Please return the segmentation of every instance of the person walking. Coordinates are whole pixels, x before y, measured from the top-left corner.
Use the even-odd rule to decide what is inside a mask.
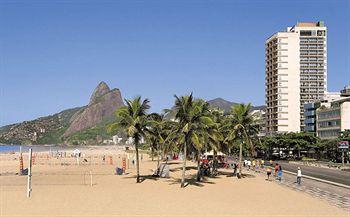
[[[300,185],[301,185],[301,180],[302,174],[301,169],[302,168],[298,167],[297,174],[297,184]]]
[[[237,163],[233,163],[233,167],[234,171],[233,173],[233,177],[236,177],[237,173],[237,167],[238,167]]]
[[[277,178],[280,182],[282,180],[282,176],[283,172],[282,174],[282,169],[281,165],[279,165],[277,174]]]
[[[274,168],[274,175],[276,178],[277,174],[277,173],[279,169],[279,165],[277,162]]]
[[[270,176],[272,172],[271,168],[269,166],[266,171],[267,171],[267,180],[269,181],[270,180]]]

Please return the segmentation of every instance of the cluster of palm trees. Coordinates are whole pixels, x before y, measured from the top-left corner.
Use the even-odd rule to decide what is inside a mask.
[[[181,187],[185,187],[186,160],[191,155],[197,162],[198,170],[197,177],[197,181],[201,180],[200,171],[200,155],[207,150],[213,150],[215,158],[216,153],[220,151],[229,155],[235,153],[239,155],[239,161],[241,166],[243,152],[243,148],[247,154],[254,155],[255,153],[253,144],[256,140],[259,129],[254,116],[251,112],[251,104],[239,104],[232,107],[232,111],[227,114],[220,110],[211,108],[207,102],[201,99],[195,99],[192,94],[179,97],[175,95],[175,103],[172,109],[165,110],[163,114],[151,113],[147,113],[150,107],[148,98],[143,100],[139,96],[131,100],[125,100],[126,106],[121,108],[116,111],[116,122],[109,126],[109,130],[114,131],[122,129],[127,135],[133,139],[135,145],[136,155],[137,182],[140,182],[139,165],[139,148],[141,138],[145,138],[152,152],[151,156],[157,156],[158,167],[162,156],[166,156],[171,153],[181,153],[183,157]],[[238,175],[241,176],[241,168]]]

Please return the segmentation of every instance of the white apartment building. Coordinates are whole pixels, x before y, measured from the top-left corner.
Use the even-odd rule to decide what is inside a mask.
[[[304,126],[304,104],[315,100],[322,99],[327,89],[327,66],[326,35],[326,28],[322,22],[312,23],[308,23],[302,22],[292,27],[288,27],[286,31],[276,33],[267,39],[265,43],[265,92],[267,109],[266,114],[266,130],[268,134],[288,132],[300,132]]]

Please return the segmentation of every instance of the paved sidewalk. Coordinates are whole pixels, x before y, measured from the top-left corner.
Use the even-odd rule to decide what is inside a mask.
[[[274,176],[270,177],[271,182],[272,181],[284,186],[300,192],[304,192],[311,195],[311,196],[319,198],[325,200],[331,204],[336,206],[348,210],[350,213],[350,190],[345,188],[339,187],[324,183],[321,183],[317,181],[306,179],[302,179],[302,183],[299,187],[296,182],[296,177],[292,175],[284,173],[283,176],[282,181],[275,180]],[[246,172],[260,176],[267,178],[266,177],[266,173],[263,169],[258,172],[255,172],[251,170]]]

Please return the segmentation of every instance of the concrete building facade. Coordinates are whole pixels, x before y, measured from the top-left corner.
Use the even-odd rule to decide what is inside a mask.
[[[331,106],[323,105],[317,109],[316,114],[317,130],[316,128],[317,136],[323,139],[330,139],[337,138],[340,134],[340,132],[350,129],[350,97],[342,97],[341,99],[335,100],[329,104]]]
[[[316,110],[322,106],[330,107],[332,101],[338,100],[341,99],[341,93],[339,92],[326,92],[324,96],[321,100],[316,100],[313,102],[304,104],[304,126],[305,124],[303,131],[306,132],[312,132],[316,134],[316,126],[317,122],[316,117]]]
[[[299,23],[292,27],[288,27],[286,31],[276,33],[267,39],[265,43],[265,96],[267,109],[266,110],[266,130],[268,134],[288,132],[300,132],[304,127],[304,104],[322,98],[327,90],[327,66],[326,35],[326,28],[321,21],[316,23]]]

